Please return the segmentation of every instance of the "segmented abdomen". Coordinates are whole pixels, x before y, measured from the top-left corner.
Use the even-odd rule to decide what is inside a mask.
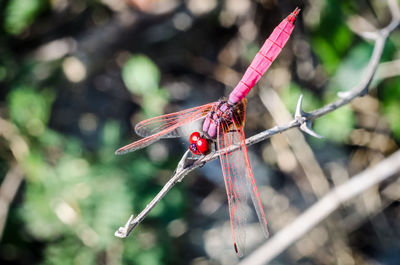
[[[294,28],[294,20],[300,10],[297,9],[285,19],[277,26],[269,37],[265,42],[253,60],[240,81],[233,91],[231,93],[228,100],[232,103],[237,103],[246,96],[251,89],[258,81],[261,77],[267,70],[279,54],[282,49],[288,40]]]

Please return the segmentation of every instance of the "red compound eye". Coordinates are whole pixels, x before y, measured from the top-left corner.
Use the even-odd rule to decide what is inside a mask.
[[[201,137],[199,132],[194,132],[190,135],[189,140],[190,143],[189,148],[190,150],[193,154],[198,155],[202,154],[205,155],[209,153],[210,152],[209,143],[206,139]]]
[[[209,145],[207,140],[203,138],[201,138],[196,142],[196,146],[199,152],[203,154],[207,154],[209,151]]]
[[[201,137],[200,138],[200,133],[198,132],[193,132],[190,136],[189,141],[191,144],[196,143]]]

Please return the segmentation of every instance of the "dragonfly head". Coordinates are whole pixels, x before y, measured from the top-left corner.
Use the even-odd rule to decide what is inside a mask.
[[[208,140],[205,138],[201,136],[199,132],[194,132],[190,135],[189,142],[190,142],[189,149],[193,154],[198,155],[205,155],[209,153],[211,148],[210,149],[210,144]]]

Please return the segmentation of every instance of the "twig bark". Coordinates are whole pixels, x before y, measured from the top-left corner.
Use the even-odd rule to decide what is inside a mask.
[[[396,0],[390,0],[388,1],[392,15],[392,20],[389,25],[375,32],[368,34],[369,38],[375,41],[374,49],[363,77],[358,85],[349,91],[339,94],[339,99],[321,108],[308,113],[301,110],[301,96],[299,100],[298,109],[293,120],[284,125],[276,126],[246,139],[246,144],[249,146],[265,140],[276,134],[281,133],[295,127],[299,127],[305,132],[315,136],[319,136],[311,130],[311,121],[339,108],[356,98],[364,95],[368,92],[369,86],[373,78],[380,60],[387,39],[390,33],[399,26],[400,20],[400,14],[399,7]],[[237,150],[240,146],[231,146],[226,149],[219,150],[185,167],[187,157],[188,151],[181,159],[175,172],[171,178],[156,196],[136,218],[132,215],[127,222],[124,227],[120,227],[115,233],[115,236],[122,238],[129,236],[130,232],[135,228],[176,183],[182,180],[187,174],[208,162],[217,159],[219,155],[228,152],[232,152]]]

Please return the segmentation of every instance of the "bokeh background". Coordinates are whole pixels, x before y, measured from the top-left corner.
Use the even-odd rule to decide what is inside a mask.
[[[370,57],[373,45],[352,33],[384,26],[392,19],[385,0],[342,1],[198,0],[1,0],[0,5],[0,237],[0,264],[114,264],[156,265],[161,264],[234,264],[239,261],[233,250],[225,190],[218,160],[192,173],[174,187],[128,239],[114,238],[114,231],[126,222],[131,213],[138,214],[168,180],[187,147],[187,139],[162,140],[143,150],[124,156],[114,156],[116,149],[138,138],[133,131],[134,124],[146,118],[207,103],[228,95],[265,39],[277,24],[297,6],[303,8],[290,41],[266,75],[248,96],[246,135],[251,135],[286,121],[287,112],[293,113],[299,94],[305,94],[304,110],[312,110],[334,100],[337,92],[350,89],[357,84]],[[380,161],[398,149],[400,138],[400,29],[389,37],[371,92],[353,103],[315,121],[314,129],[326,139],[310,139],[295,129],[248,148],[272,235],[289,223],[333,187],[347,181],[351,176]],[[400,264],[400,181],[394,177],[346,204],[274,260],[273,264]],[[247,231],[247,254],[265,241],[250,209]]]

